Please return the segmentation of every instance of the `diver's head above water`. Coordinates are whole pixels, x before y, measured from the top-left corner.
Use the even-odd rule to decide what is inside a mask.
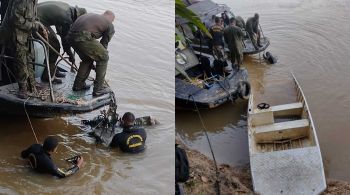
[[[125,127],[130,127],[134,126],[135,118],[134,114],[130,112],[127,112],[123,115],[122,120],[122,126]]]
[[[48,136],[44,141],[43,146],[43,148],[46,152],[51,153],[56,152],[58,145],[58,139],[56,137],[52,136]]]

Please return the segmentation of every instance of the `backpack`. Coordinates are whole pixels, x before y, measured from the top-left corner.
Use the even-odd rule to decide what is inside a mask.
[[[175,161],[176,159],[175,166],[175,176],[176,182],[186,182],[189,178],[189,166],[188,159],[186,153],[184,149],[178,147],[176,143],[175,148],[175,156],[176,154]]]

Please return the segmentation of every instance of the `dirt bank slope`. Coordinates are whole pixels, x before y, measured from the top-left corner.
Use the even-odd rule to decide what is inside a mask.
[[[213,161],[204,155],[199,152],[195,150],[191,150],[182,145],[180,146],[185,149],[187,153],[190,165],[190,179],[185,184],[185,190],[186,194],[196,194],[200,195],[207,194],[215,194],[215,183],[216,179],[215,174],[215,169]],[[235,168],[222,164],[224,165],[219,165],[220,179],[220,186],[221,194],[253,194],[252,187],[251,176],[249,167]],[[322,195],[337,195],[350,194],[350,183],[348,182],[332,180],[328,179],[327,184],[327,189]]]

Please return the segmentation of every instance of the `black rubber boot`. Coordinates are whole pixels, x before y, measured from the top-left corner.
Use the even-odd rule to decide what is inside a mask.
[[[107,94],[111,92],[111,89],[109,87],[105,87],[98,89],[97,90],[94,86],[93,95],[94,97],[103,96],[101,95]]]
[[[73,91],[80,91],[89,90],[91,86],[92,85],[84,83],[84,85],[79,87],[73,86]]]
[[[27,85],[26,83],[18,83],[18,86],[19,90],[17,96],[18,98],[22,99],[26,99],[28,98],[28,94]]]
[[[91,70],[92,62],[93,61],[82,61],[80,64],[80,66],[73,85],[73,91],[77,91],[86,90],[90,88],[90,86],[86,85],[86,83],[85,82],[89,75]]]

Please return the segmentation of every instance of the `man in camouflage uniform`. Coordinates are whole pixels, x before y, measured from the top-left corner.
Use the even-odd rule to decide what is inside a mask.
[[[223,61],[224,61],[224,51],[223,32],[224,28],[223,25],[221,23],[221,19],[220,17],[216,17],[215,19],[215,23],[209,30],[212,36],[212,46],[213,56],[217,59]]]
[[[236,26],[242,29],[246,28],[245,27],[245,23],[244,19],[240,16],[236,16],[235,18],[236,22]]]
[[[243,60],[243,52],[242,54],[243,46],[243,35],[244,35],[242,31],[239,27],[236,26],[236,22],[234,18],[231,18],[230,20],[230,24],[224,31],[224,37],[225,41],[228,45],[228,47],[230,51],[231,63],[234,64],[235,64],[236,61],[238,65],[238,67],[242,64]]]
[[[56,34],[50,26],[54,25],[58,34],[59,34],[62,41],[63,50],[67,53],[70,62],[75,63],[75,59],[67,39],[66,40],[70,28],[74,21],[80,16],[86,13],[86,9],[72,6],[66,3],[58,1],[47,1],[49,2],[38,3],[38,17],[41,23],[45,26],[49,33],[49,37],[48,35],[50,45],[54,47],[56,51],[60,51],[60,44]],[[49,51],[49,57],[50,73],[51,77],[55,77],[54,76],[62,78],[66,75],[58,71],[57,70],[55,74],[56,63],[58,56],[51,48]],[[42,81],[49,81],[48,74],[46,67],[42,77]],[[52,83],[62,83],[61,79],[55,78]]]
[[[16,79],[18,83],[19,89],[18,97],[25,100],[28,96],[28,87],[31,92],[36,92],[35,84],[33,64],[32,63],[34,58],[32,41],[28,40],[31,38],[32,31],[36,31],[40,29],[42,34],[47,38],[47,33],[42,24],[36,20],[37,4],[37,0],[13,0],[9,2],[8,8],[3,21],[2,26],[2,33],[1,37],[6,45],[6,48],[11,51],[14,55],[15,73]]]
[[[259,21],[259,14],[255,13],[254,17],[249,18],[246,23],[246,30],[256,50],[258,50],[262,45],[260,43],[260,38]]]
[[[114,27],[112,23],[115,19],[115,15],[111,11],[107,11],[101,15],[90,13],[84,15],[79,17],[73,24],[71,28],[69,33],[68,38],[72,46],[79,56],[82,61],[80,64],[77,75],[74,82],[73,89],[75,91],[86,90],[90,88],[85,82],[88,77],[93,66],[94,61],[97,63],[95,68],[96,74],[96,78],[94,82],[93,96],[100,96],[110,92],[110,89],[104,85],[105,76],[107,68],[109,57],[107,48],[109,43],[115,32]],[[101,38],[100,42],[97,41],[97,39]]]

